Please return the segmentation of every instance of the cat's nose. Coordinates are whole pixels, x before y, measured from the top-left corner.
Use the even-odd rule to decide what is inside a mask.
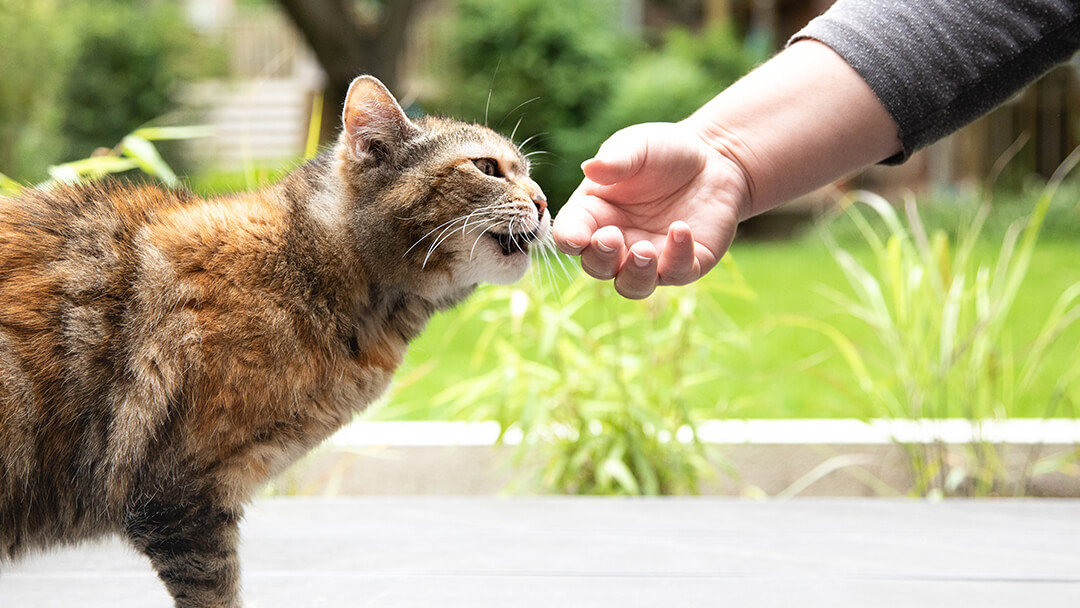
[[[533,194],[532,199],[533,203],[537,206],[539,216],[542,217],[547,207],[548,203],[547,199],[543,193],[538,191],[537,193]]]
[[[524,178],[517,183],[527,194],[537,208],[540,219],[542,219],[544,213],[547,208],[548,202],[542,190],[536,182],[528,178]]]

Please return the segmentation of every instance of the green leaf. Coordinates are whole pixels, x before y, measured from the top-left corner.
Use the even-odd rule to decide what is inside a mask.
[[[868,370],[854,343],[840,330],[834,326],[822,320],[807,317],[792,315],[782,315],[770,320],[769,325],[799,327],[811,330],[822,334],[832,342],[858,379],[861,389],[866,392],[873,391],[873,379]]]
[[[135,136],[150,141],[177,140],[184,140],[211,137],[214,135],[214,128],[210,126],[193,125],[194,126],[158,127],[146,127],[138,129],[131,134]]]
[[[64,184],[76,184],[81,181],[81,177],[76,169],[69,164],[65,165],[57,165],[48,167],[48,172],[53,181]]]
[[[132,160],[110,155],[86,158],[49,168],[50,175],[58,181],[65,183],[76,183],[86,178],[91,179],[97,179],[109,174],[120,173],[138,168],[137,163]]]
[[[609,458],[602,463],[601,472],[615,480],[623,489],[627,494],[640,495],[640,487],[631,471],[621,459]]]
[[[16,196],[23,190],[23,186],[3,173],[0,173],[0,195],[11,196]]]
[[[133,134],[125,137],[121,143],[123,154],[135,161],[142,170],[149,174],[158,177],[167,187],[176,187],[179,183],[177,176],[162,158],[152,143],[148,140],[138,135]]]

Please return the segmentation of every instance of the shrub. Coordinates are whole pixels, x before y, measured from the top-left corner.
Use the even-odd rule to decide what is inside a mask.
[[[641,122],[675,122],[685,118],[752,68],[754,58],[744,48],[731,27],[722,23],[711,27],[696,35],[682,28],[673,28],[665,33],[663,44],[655,50],[641,54],[616,81],[613,91],[594,123],[597,138],[601,141],[616,130]]]
[[[1064,289],[1032,344],[1015,344],[1007,320],[1028,272],[1034,248],[1061,179],[1060,174],[1042,191],[1029,218],[1015,222],[1004,234],[998,252],[988,260],[979,257],[976,247],[990,209],[986,207],[952,239],[945,231],[926,232],[912,200],[907,204],[908,226],[904,225],[889,202],[869,193],[859,193],[851,200],[871,207],[875,223],[852,205],[846,212],[873,252],[871,263],[862,263],[825,233],[834,255],[851,285],[851,294],[832,293],[837,309],[868,327],[873,338],[859,343],[848,340],[837,327],[823,326],[849,364],[854,391],[865,396],[876,416],[922,420],[932,428],[935,421],[963,417],[976,425],[1005,418],[1010,411],[1040,411],[1046,416],[1055,416],[1080,373],[1080,364],[1048,379],[1046,361],[1059,336],[1080,319],[1080,283]],[[966,457],[958,461],[943,442],[902,443],[910,459],[917,495],[988,495],[1024,493],[1023,480],[1010,475],[1000,447],[976,435],[967,447]],[[1075,163],[1080,157],[1075,152],[1070,161]]]
[[[725,303],[731,299],[754,297],[729,257],[713,273],[728,279],[702,282],[673,291],[662,290],[644,302],[628,302],[612,292],[609,286],[581,274],[556,296],[534,285],[483,288],[454,315],[453,330],[444,337],[445,351],[460,336],[468,340],[474,374],[447,383],[447,388],[420,404],[427,411],[439,410],[445,419],[496,420],[504,436],[519,436],[516,461],[535,474],[518,482],[527,489],[561,493],[643,495],[697,493],[700,481],[712,474],[715,464],[697,434],[697,423],[703,414],[722,406],[732,379],[718,355],[749,347],[744,333],[724,314]],[[409,404],[396,401],[373,413],[380,419],[407,419]],[[421,371],[439,365],[439,354],[434,354]]]
[[[41,175],[46,165],[57,160],[65,147],[59,136],[55,98],[71,49],[74,34],[63,20],[53,20],[59,10],[55,2],[35,0],[5,0],[0,6],[0,37],[3,41],[3,50],[0,54],[0,169],[19,179]]]
[[[0,54],[0,73],[5,81],[0,88],[0,169],[18,180],[37,180],[48,165],[88,157],[97,146],[112,146],[132,130],[171,111],[178,82],[205,70],[212,57],[204,45],[198,45],[175,3],[120,0],[55,2],[50,0],[7,0],[0,16],[0,34],[4,39],[4,52]]]

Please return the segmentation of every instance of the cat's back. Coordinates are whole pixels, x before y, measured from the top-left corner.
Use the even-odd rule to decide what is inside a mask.
[[[19,376],[33,376],[36,381],[69,367],[69,355],[110,341],[110,330],[121,330],[124,308],[129,304],[138,262],[138,236],[157,214],[191,204],[191,195],[144,185],[105,182],[96,184],[27,190],[20,198],[0,199],[0,354],[0,396]],[[0,411],[14,405],[9,397],[0,399]],[[111,353],[96,353],[102,357]]]
[[[97,526],[93,496],[100,494],[100,470],[115,420],[108,406],[127,371],[123,366],[130,343],[122,338],[127,329],[137,258],[138,235],[157,213],[189,204],[191,196],[148,186],[105,183],[29,190],[18,198],[0,198],[0,520],[16,517],[21,521],[0,521],[0,555],[15,553],[18,546],[51,529],[62,535]],[[20,538],[3,538],[11,530],[19,531]]]
[[[121,330],[124,308],[130,303],[134,277],[139,264],[138,241],[147,224],[159,213],[189,205],[194,198],[182,192],[164,190],[150,186],[105,182],[96,184],[27,190],[23,196],[13,199],[0,198],[0,354],[0,394],[15,377],[30,375],[40,380],[69,366],[71,354],[110,342],[110,330]],[[9,398],[0,399],[0,410],[12,404]],[[100,357],[116,353],[96,353]]]
[[[153,217],[165,210],[188,206],[194,198],[186,193],[161,189],[146,185],[133,185],[110,181],[95,184],[28,190],[20,198],[0,198],[0,300],[5,304],[2,314],[23,299],[30,298],[28,302],[42,303],[43,299],[68,298],[77,302],[81,296],[92,295],[98,297],[110,287],[108,279],[125,273],[134,261],[133,246],[136,236]]]

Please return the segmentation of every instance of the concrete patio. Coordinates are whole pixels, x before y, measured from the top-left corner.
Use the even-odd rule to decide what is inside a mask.
[[[242,529],[245,594],[247,608],[306,607],[652,607],[776,606],[875,607],[1036,606],[1043,608],[1080,606],[1080,501],[1056,500],[948,501],[940,503],[878,499],[804,499],[764,502],[722,498],[641,499],[364,497],[328,499],[263,499],[252,505]],[[55,552],[4,566],[0,578],[0,606],[5,608],[100,607],[169,607],[171,603],[145,561],[117,541]]]

